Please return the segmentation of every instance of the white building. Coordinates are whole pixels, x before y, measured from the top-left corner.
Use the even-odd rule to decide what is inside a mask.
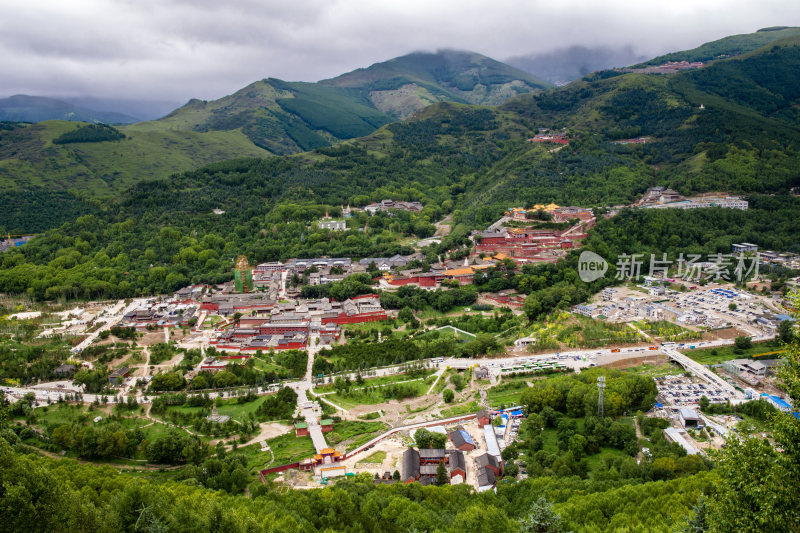
[[[326,229],[334,231],[344,231],[348,228],[345,221],[329,219],[323,219],[319,221],[318,225],[320,229]]]

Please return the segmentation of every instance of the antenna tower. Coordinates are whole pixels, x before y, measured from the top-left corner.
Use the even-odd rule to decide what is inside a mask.
[[[604,418],[604,389],[606,385],[605,382],[605,376],[600,376],[597,380],[597,384],[599,393],[598,404],[598,415],[600,418]]]

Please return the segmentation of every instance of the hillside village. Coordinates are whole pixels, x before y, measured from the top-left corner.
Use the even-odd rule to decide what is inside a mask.
[[[349,23],[347,5],[315,15],[224,4],[210,14],[187,4],[170,13],[186,15],[173,37],[133,6],[128,12],[132,43],[153,38],[155,45],[140,49],[142,73],[167,41],[173,47],[159,63],[180,75],[196,57],[226,57],[225,75],[199,91],[220,99],[195,99],[155,120],[105,125],[100,113],[49,97],[1,97],[0,137],[0,391],[0,531],[425,531],[438,532],[794,531],[800,518],[796,449],[800,444],[800,258],[798,211],[800,27],[770,26],[646,60],[635,47],[599,49],[577,46],[508,59],[519,66],[563,60],[582,77],[554,87],[530,73],[476,53],[447,49],[409,54],[314,83],[264,77],[234,92],[224,85],[253,69],[247,49],[269,61],[275,49],[293,50],[272,67],[300,69],[292,79],[309,79],[315,62],[336,69],[343,42],[358,42],[358,30],[340,43],[324,31],[331,15]],[[401,30],[440,14],[396,5],[388,18]],[[533,36],[554,44],[584,22],[572,20]],[[112,86],[129,63],[106,37]],[[479,11],[489,23],[500,13],[471,7],[445,22],[457,31]],[[282,44],[268,25],[288,22],[306,46]],[[734,20],[717,9],[685,12],[723,27]],[[75,70],[92,62],[70,52],[50,62]],[[219,39],[191,39],[213,19]],[[321,38],[329,49],[327,59],[307,52]],[[57,23],[86,29],[83,21],[61,16]],[[366,55],[383,53],[376,32]],[[142,76],[140,82],[156,95],[158,81]],[[688,21],[666,10],[655,19]],[[73,34],[55,31],[46,47]],[[99,7],[105,22],[119,18]],[[408,32],[429,40],[439,33]],[[24,31],[10,37],[31,44]]]

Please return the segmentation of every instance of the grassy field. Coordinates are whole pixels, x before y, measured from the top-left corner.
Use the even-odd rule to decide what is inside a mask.
[[[167,434],[172,425],[150,420],[138,415],[139,410],[123,412],[120,416],[107,414],[104,410],[94,409],[90,410],[84,406],[72,405],[64,403],[35,409],[36,419],[34,426],[44,431],[49,427],[78,424],[83,425],[90,425],[98,428],[110,423],[118,423],[125,431],[138,429],[142,431],[146,439],[152,441]],[[122,465],[140,466],[144,458],[143,451],[138,449],[134,458],[112,458],[104,459],[103,462]],[[36,447],[39,439],[33,439],[28,444]],[[67,452],[68,457],[78,457],[74,452]],[[92,421],[98,416],[103,418],[97,423]]]
[[[333,424],[333,431],[329,432],[324,435],[326,440],[330,445],[334,446],[348,440],[347,451],[355,448],[367,442],[372,438],[389,429],[388,425],[382,422],[341,421]]]
[[[672,341],[677,342],[700,339],[702,336],[702,332],[694,331],[664,320],[651,322],[643,321],[637,321],[633,323],[642,330],[650,335],[665,341]]]
[[[263,469],[269,466],[276,466],[295,462],[305,458],[311,458],[316,452],[310,437],[295,437],[294,431],[266,441],[272,451],[263,452],[259,443],[254,444],[239,448],[238,452],[244,454],[248,460],[248,470]]]
[[[286,368],[269,362],[267,362],[259,358],[255,357],[251,359],[255,362],[254,363],[255,368],[259,370],[264,372],[271,371],[276,373],[282,376],[288,370]]]
[[[685,371],[680,367],[666,363],[665,364],[653,365],[646,364],[630,368],[624,370],[628,372],[651,377],[656,377],[678,375],[685,373]]]
[[[494,408],[498,408],[502,405],[506,407],[514,406],[519,404],[521,395],[528,387],[526,380],[512,381],[504,381],[500,384],[487,390],[487,399],[490,405]]]
[[[238,402],[238,399],[232,398],[233,399],[223,400],[219,403],[217,408],[220,415],[227,415],[234,419],[240,419],[252,413],[254,414],[263,400],[263,398],[259,398],[253,401],[247,402],[242,404]],[[167,414],[171,412],[176,412],[184,414],[196,414],[201,412],[206,408],[200,407],[194,407],[185,405],[179,406],[172,406],[167,409]]]
[[[72,405],[64,403],[35,409],[37,421],[36,425],[44,429],[48,426],[55,426],[64,424],[83,423],[91,423],[95,417],[101,416],[102,420],[97,424],[104,424],[109,422],[109,415],[104,411],[95,409],[89,410],[83,406]],[[119,419],[114,419],[126,430],[139,428],[144,431],[148,439],[152,440],[167,433],[169,425],[152,421],[141,416],[137,416],[138,411],[125,411]]]
[[[777,342],[768,341],[755,344],[749,349],[743,350],[737,353],[734,346],[728,346],[712,348],[705,348],[692,350],[688,349],[680,349],[685,355],[698,362],[705,365],[717,364],[732,359],[747,358],[751,358],[760,354],[775,352],[783,350]],[[780,354],[766,356],[767,359],[780,358]]]
[[[364,379],[363,385],[354,384],[354,387],[378,386],[382,386],[397,383],[402,381],[417,380],[423,381],[424,378],[435,372],[435,369],[425,370],[425,376],[416,378],[410,378],[405,374],[395,374]],[[313,388],[313,392],[317,394],[336,391],[333,383],[329,383],[324,385],[319,385]]]
[[[463,403],[459,404],[456,404],[449,408],[441,410],[441,416],[445,418],[463,415],[472,412],[476,412],[480,409],[480,405],[475,401],[472,401]]]
[[[381,463],[385,460],[387,456],[386,452],[382,451],[377,451],[361,460],[357,463]]]
[[[78,127],[79,123],[60,121],[46,121],[26,126],[19,134],[29,141],[20,143],[16,157],[0,160],[0,190],[36,186],[64,190],[74,188],[97,197],[107,197],[142,179],[165,178],[176,172],[197,168],[212,162],[239,157],[263,157],[271,154],[257,147],[239,130],[199,132],[191,131],[177,131],[162,123],[146,122],[117,128],[128,137],[118,142],[75,143],[62,145],[53,144],[51,140]]]
[[[376,390],[353,390],[349,393],[345,393],[341,394],[337,393],[326,395],[323,397],[346,409],[350,409],[360,405],[373,405],[391,401],[392,398],[387,399],[381,394],[380,389]],[[411,398],[426,394],[428,387],[423,381],[414,381],[404,384],[414,387],[415,393]]]
[[[643,340],[637,332],[623,324],[614,324],[564,312],[551,314],[545,321],[536,323],[528,333],[528,335],[537,339],[536,345],[537,351],[548,350],[556,350],[564,348],[593,348],[613,344],[626,344],[635,343]]]

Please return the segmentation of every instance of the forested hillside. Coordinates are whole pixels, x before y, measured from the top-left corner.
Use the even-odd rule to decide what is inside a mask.
[[[160,484],[141,480],[106,467],[81,465],[72,460],[55,460],[17,453],[0,437],[0,475],[9,482],[0,487],[0,513],[4,518],[2,529],[12,531],[264,531],[280,533],[307,531],[381,531],[386,532],[427,531],[478,532],[519,532],[520,523],[538,517],[535,510],[550,511],[549,505],[538,498],[549,496],[569,531],[606,530],[610,522],[616,527],[637,530],[669,531],[667,525],[685,522],[700,493],[710,491],[716,478],[713,474],[703,473],[670,481],[654,481],[632,484],[627,480],[594,481],[571,478],[542,477],[519,484],[501,484],[497,493],[474,494],[468,486],[426,487],[411,485],[374,486],[371,477],[341,482],[334,487],[311,491],[283,490],[269,486],[251,486],[251,498],[216,493],[189,483],[168,482]]]
[[[173,173],[194,169],[210,163],[234,158],[292,154],[317,149],[348,139],[369,135],[377,129],[433,103],[443,101],[497,105],[517,95],[548,86],[525,73],[481,55],[466,52],[446,51],[430,54],[412,54],[318,83],[288,82],[272,78],[257,81],[228,96],[211,102],[194,99],[161,119],[118,127],[118,137],[87,135],[89,125],[52,121],[29,124],[0,122],[0,191],[40,196],[42,204],[52,190],[69,191],[84,212],[89,212],[92,199],[109,197],[140,181],[167,178]],[[0,216],[0,226],[28,232],[58,226],[66,218],[42,212],[24,219]],[[75,114],[65,118],[76,120],[85,115]]]
[[[359,87],[337,87],[265,80],[217,102],[193,102],[162,120],[117,128],[125,138],[86,143],[72,131],[69,144],[54,144],[77,126],[59,121],[30,125],[6,124],[0,131],[0,182],[10,193],[25,189],[28,195],[49,194],[52,189],[71,192],[83,212],[92,212],[91,201],[147,179],[166,179],[173,171],[224,159],[313,149],[300,155],[297,181],[285,180],[285,191],[315,183],[310,199],[334,204],[357,203],[356,196],[380,200],[390,191],[414,190],[402,197],[430,200],[471,226],[483,224],[513,203],[549,203],[591,205],[626,204],[655,183],[672,187],[684,194],[716,190],[745,193],[785,192],[798,183],[800,127],[797,118],[800,47],[792,37],[737,57],[718,61],[707,67],[668,76],[604,72],[555,90],[518,96],[497,109],[438,102],[407,120],[386,125],[371,134],[330,149],[323,146],[338,139],[365,134],[393,119],[373,107]],[[28,232],[58,225],[63,219],[42,211],[27,221],[0,215],[0,228]],[[525,142],[542,127],[566,133],[569,146]],[[336,83],[373,83],[369,68],[359,76],[344,77]],[[620,139],[648,136],[647,144],[616,144]]]
[[[671,186],[685,194],[719,190],[750,195],[753,208],[745,213],[707,215],[703,228],[718,237],[698,240],[708,251],[721,251],[733,241],[749,241],[780,249],[794,249],[796,199],[788,196],[789,189],[800,184],[799,130],[791,111],[796,95],[800,47],[790,40],[707,68],[668,77],[631,74],[580,82],[547,94],[522,96],[498,109],[446,103],[431,106],[408,121],[387,125],[368,137],[288,158],[228,161],[183,174],[135,185],[110,205],[75,205],[74,212],[96,213],[51,231],[1,258],[0,291],[27,292],[36,298],[122,296],[172,290],[188,282],[216,282],[230,277],[230,259],[243,252],[253,262],[320,255],[377,256],[409,250],[397,244],[403,236],[427,237],[433,233],[432,223],[452,212],[454,229],[438,252],[460,245],[470,229],[485,227],[511,205],[553,202],[589,206],[628,204],[652,184]],[[350,232],[319,231],[313,222],[328,210],[347,204],[358,206],[385,198],[422,201],[423,213],[390,218],[361,216],[351,221]],[[625,251],[625,243],[643,223],[668,219],[672,214],[639,212],[610,223],[623,225],[616,234],[604,234],[607,248]],[[538,127],[565,128],[571,144],[561,148],[526,141]],[[692,213],[674,218],[669,232],[682,243],[686,221],[703,215]],[[739,83],[724,97],[714,93],[717,81],[737,75]],[[645,145],[618,145],[613,140],[634,135],[648,135],[652,140]],[[656,250],[673,246],[644,237]],[[124,145],[125,139],[87,145]],[[758,200],[764,194],[778,194],[775,199]],[[0,213],[14,213],[9,204]],[[211,214],[218,207],[225,215]]]
[[[489,105],[499,105],[514,96],[547,88],[549,83],[508,65],[479,54],[452,50],[441,50],[435,53],[417,52],[351,72],[332,79],[320,81],[320,85],[345,88],[356,91],[372,102],[374,106],[395,118],[406,118],[416,111],[432,103],[443,101]]]
[[[92,131],[102,127],[63,121],[47,121],[34,124],[0,122],[0,191],[17,194],[23,191],[37,195],[68,191],[77,199],[88,200],[118,195],[133,183],[148,179],[164,178],[176,172],[187,170],[234,157],[261,157],[269,153],[254,145],[240,131],[220,132],[175,131],[164,128],[153,128],[149,122],[113,128],[119,133],[112,136],[87,135]],[[39,226],[52,227],[58,224],[48,223],[51,212],[32,212],[39,217]],[[12,218],[3,213],[0,226],[21,229]]]
[[[796,27],[777,26],[768,28],[763,28],[754,33],[728,36],[721,39],[704,44],[694,49],[670,53],[651,59],[641,65],[658,65],[670,61],[685,61],[692,62],[699,61],[703,62],[743,54],[762,47],[778,40],[800,36],[800,28]]]

